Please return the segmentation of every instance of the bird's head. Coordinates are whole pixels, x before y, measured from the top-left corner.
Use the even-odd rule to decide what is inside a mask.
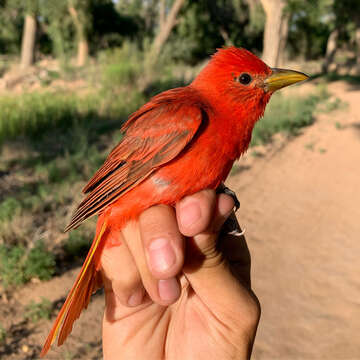
[[[292,84],[308,79],[307,75],[297,71],[272,68],[268,67],[265,63],[252,53],[242,48],[230,47],[219,49],[193,82],[192,86],[196,88],[208,98],[215,107],[220,106],[226,110],[229,110],[236,114],[236,109],[250,111],[254,110],[255,121],[263,114],[266,105],[271,96],[275,91]]]

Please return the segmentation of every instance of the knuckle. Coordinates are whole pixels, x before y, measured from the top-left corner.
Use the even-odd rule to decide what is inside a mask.
[[[154,234],[165,231],[172,225],[174,216],[171,207],[166,205],[156,205],[146,210],[140,215],[139,220],[140,230],[147,230],[142,233],[144,234]]]
[[[210,189],[206,189],[201,191],[196,195],[198,196],[200,201],[204,202],[207,206],[210,206],[215,203],[216,198],[216,194],[214,190]]]
[[[134,289],[138,287],[141,282],[141,281],[140,277],[138,273],[130,273],[125,276],[118,277],[113,279],[112,282],[113,291],[117,294],[126,294],[131,293]]]

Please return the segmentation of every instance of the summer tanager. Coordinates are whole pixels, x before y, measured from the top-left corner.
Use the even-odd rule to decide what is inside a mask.
[[[41,352],[41,356],[45,355],[58,335],[58,345],[62,344],[71,331],[74,322],[79,316],[83,308],[87,308],[92,293],[101,286],[100,265],[100,256],[104,247],[120,246],[119,232],[129,220],[135,219],[146,209],[157,204],[166,204],[173,205],[182,198],[206,188],[215,189],[225,180],[235,160],[248,148],[253,128],[257,120],[263,115],[266,105],[274,91],[291,84],[308,79],[305,74],[291,70],[273,69],[269,67],[256,56],[244,49],[229,47],[217,51],[209,62],[190,85],[166,91],[156,96],[130,116],[122,128],[124,136],[120,143],[114,148],[104,163],[82,191],[87,195],[75,212],[66,230],[72,229],[78,226],[86,219],[94,215],[99,215],[95,237],[81,270],[57,318]]]

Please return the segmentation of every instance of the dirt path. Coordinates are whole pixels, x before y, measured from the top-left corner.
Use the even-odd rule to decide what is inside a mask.
[[[258,360],[360,360],[360,266],[358,260],[360,249],[360,88],[354,88],[341,82],[330,84],[329,90],[341,99],[349,104],[348,109],[320,115],[315,125],[305,129],[304,134],[294,139],[281,149],[274,148],[262,158],[241,159],[241,164],[251,163],[249,169],[231,177],[228,183],[237,192],[242,204],[238,215],[242,226],[246,229],[246,235],[253,259],[253,285],[262,305],[262,317],[254,349],[253,359]],[[35,325],[23,322],[23,308],[32,300],[38,301],[43,297],[61,304],[71,286],[78,268],[44,283],[27,285],[9,303],[0,303],[0,321],[9,330],[5,348],[0,346],[0,358],[5,360],[36,359],[42,343],[51,325],[51,321],[43,321]],[[57,348],[50,353],[48,359],[101,359],[100,325],[103,309],[103,299],[98,295],[78,322],[71,336],[63,347]]]
[[[338,111],[321,116],[315,125],[305,130],[303,135],[296,138],[274,156],[256,160],[250,170],[230,179],[229,183],[237,192],[241,199],[242,205],[239,216],[242,226],[247,229],[246,237],[252,254],[253,264],[252,276],[255,290],[262,304],[262,317],[254,350],[254,360],[326,359],[337,360],[344,359],[351,360],[360,359],[360,278],[359,274],[360,232],[360,90],[340,82],[329,85],[329,90],[350,105],[346,111]]]

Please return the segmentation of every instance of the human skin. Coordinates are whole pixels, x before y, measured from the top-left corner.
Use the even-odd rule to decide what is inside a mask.
[[[231,197],[224,194],[216,195],[213,190],[204,190],[186,198],[176,204],[176,209],[163,205],[151,207],[142,213],[138,221],[130,223],[119,234],[123,245],[105,249],[101,258],[103,280],[105,287],[106,307],[103,322],[103,352],[105,360],[125,359],[174,360],[246,359],[250,358],[252,348],[260,315],[259,302],[250,287],[250,255],[244,238],[221,233],[221,227],[232,211],[234,203]]]

